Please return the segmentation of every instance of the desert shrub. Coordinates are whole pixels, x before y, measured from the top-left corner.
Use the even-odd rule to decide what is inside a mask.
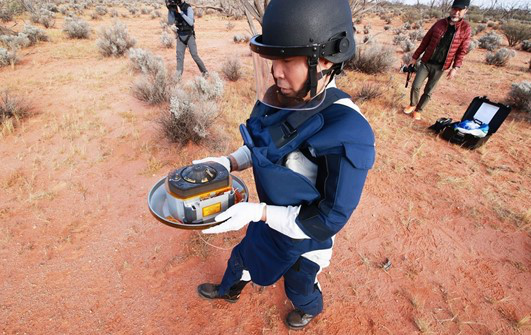
[[[436,9],[430,9],[424,12],[425,16],[425,17],[429,19],[434,18],[439,18],[441,12]]]
[[[220,78],[218,74],[214,72],[206,78],[203,76],[199,76],[195,77],[192,81],[188,83],[187,89],[197,95],[201,96],[207,100],[214,99],[220,97],[223,93],[224,87],[223,82]]]
[[[392,67],[395,60],[394,55],[394,49],[378,44],[374,44],[366,48],[360,48],[357,55],[348,61],[346,65],[347,69],[351,69],[365,73],[370,74],[380,73],[388,71]]]
[[[0,21],[4,22],[8,22],[11,21],[14,17],[16,15],[23,13],[25,9],[22,2],[19,0],[4,0],[0,1]]]
[[[380,97],[383,93],[380,87],[380,86],[374,84],[368,83],[364,83],[362,87],[359,92],[355,95],[355,100],[358,101],[369,101],[374,99]]]
[[[125,52],[136,44],[136,40],[134,38],[130,37],[127,28],[123,23],[117,21],[110,27],[104,28],[101,30],[100,37],[97,42],[97,45],[101,54],[107,57],[110,56],[122,56]]]
[[[414,47],[415,49],[415,44],[408,39],[403,40],[405,41],[400,42],[400,46],[404,52],[408,52],[413,51]]]
[[[411,28],[415,30],[419,30],[423,29],[422,22],[422,20],[421,20],[414,22],[411,26]]]
[[[168,112],[164,111],[159,121],[166,136],[170,141],[181,144],[185,144],[189,142],[198,143],[205,139],[210,134],[209,129],[215,122],[214,121],[218,114],[218,109],[216,103],[205,99],[200,96],[192,94],[181,89],[176,89],[172,95]]]
[[[484,18],[482,14],[478,13],[468,13],[468,20],[471,22],[481,22]]]
[[[372,37],[374,36],[368,35],[364,35],[363,40],[363,44],[371,43],[373,42],[373,38]]]
[[[366,35],[368,35],[370,33],[371,25],[364,25],[363,29],[363,33]]]
[[[147,50],[139,48],[131,48],[128,52],[128,56],[131,62],[132,68],[136,71],[141,72],[148,75],[153,75],[160,71],[163,64],[163,59],[159,56],[155,56],[154,54]]]
[[[54,26],[55,24],[55,17],[54,13],[48,10],[44,9],[40,9],[32,13],[30,17],[31,22],[36,23],[38,23],[42,24],[45,28],[49,28]]]
[[[405,30],[410,30],[411,28],[411,24],[410,22],[406,22],[402,25],[402,29]]]
[[[99,15],[99,16],[103,16],[107,14],[108,11],[106,7],[100,6],[96,6],[95,9],[95,13]]]
[[[228,22],[227,22],[226,26],[226,30],[228,31],[232,30],[235,26],[235,24],[230,21]]]
[[[13,14],[12,12],[7,10],[8,9],[0,8],[0,21],[5,22],[3,23],[8,22],[12,20],[14,15]]]
[[[396,35],[401,35],[406,33],[405,29],[399,28],[395,28],[397,29],[393,29],[393,34]]]
[[[91,13],[90,16],[92,20],[100,20],[101,18],[101,17],[98,13],[94,11],[94,12]]]
[[[157,104],[168,101],[170,96],[170,89],[172,84],[167,72],[165,65],[161,57],[153,55],[150,51],[138,48],[131,48],[128,53],[133,69],[142,73],[143,77],[136,82],[133,87],[133,93],[137,98],[150,104]]]
[[[0,35],[0,43],[8,48],[8,49],[13,50],[24,48],[31,45],[31,42],[27,35],[23,33],[19,33],[18,35]]]
[[[111,9],[109,12],[110,17],[117,17],[119,16],[119,12],[115,9]]]
[[[158,10],[154,10],[151,14],[151,19],[153,19],[160,18],[162,15],[160,11]]]
[[[45,32],[45,31],[37,27],[27,24],[25,24],[22,33],[23,33],[27,36],[30,41],[30,45],[34,45],[35,44],[39,41],[48,41],[48,36]]]
[[[229,81],[236,81],[240,78],[242,73],[241,70],[241,64],[238,58],[234,57],[233,58],[227,59],[223,65],[222,70],[223,73]]]
[[[483,32],[487,27],[485,24],[478,24],[476,27],[476,32],[479,33]]]
[[[31,106],[22,99],[12,96],[9,91],[5,91],[1,93],[0,102],[0,122],[1,130],[2,134],[8,131],[12,131],[21,120],[29,116],[31,111]]]
[[[151,11],[152,10],[145,7],[144,7],[142,8],[141,8],[140,12],[142,13],[140,14],[146,15],[150,13]]]
[[[502,25],[501,29],[503,33],[506,37],[508,41],[509,47],[513,47],[524,40],[531,39],[531,25],[514,22],[510,22]]]
[[[80,39],[84,39],[88,38],[91,30],[89,24],[81,18],[72,17],[74,18],[66,18],[64,22],[63,31],[70,38]]]
[[[385,25],[384,28],[385,31],[390,30],[391,26],[389,25]]]
[[[518,83],[513,83],[510,91],[508,95],[508,103],[514,108],[522,111],[527,113],[531,113],[531,81],[526,81]]]
[[[59,8],[58,8],[57,4],[50,2],[44,4],[43,8],[49,11],[54,13],[58,13],[59,12]]]
[[[501,45],[502,41],[502,37],[496,33],[495,32],[491,32],[485,35],[484,35],[478,40],[480,48],[485,49],[492,51],[496,49]]]
[[[204,10],[201,8],[197,8],[194,12],[195,16],[199,18],[203,17],[204,14]]]
[[[250,39],[250,36],[248,35],[240,34],[236,34],[235,36],[234,34],[233,41],[236,43],[248,43]]]
[[[402,21],[405,23],[412,23],[421,19],[421,15],[419,11],[415,10],[408,10],[402,14]]]
[[[420,28],[418,29],[413,31],[409,33],[409,37],[411,40],[412,41],[420,41],[423,39],[424,35],[424,30]]]
[[[467,53],[469,53],[478,47],[479,44],[477,40],[471,40],[468,48]]]
[[[526,40],[522,41],[522,50],[524,51],[531,52],[531,40]]]
[[[138,99],[151,104],[158,104],[169,100],[169,90],[171,86],[171,82],[167,75],[167,71],[165,69],[158,72],[153,75],[146,75],[134,83],[133,88],[133,93]]]
[[[216,124],[215,119],[218,115],[218,109],[215,99],[223,94],[223,84],[219,77],[216,73],[212,73],[208,79],[201,76],[186,84],[183,89],[179,88],[174,89],[171,95],[169,110],[163,112],[159,121],[162,127],[163,132],[170,141],[185,144],[191,142],[198,143],[210,137],[212,126]]]
[[[175,40],[174,36],[166,31],[163,31],[161,35],[161,44],[166,48],[171,48],[174,46],[174,42]]]
[[[487,27],[492,28],[494,30],[498,30],[500,26],[500,23],[498,22],[488,22],[487,25]]]
[[[393,40],[393,44],[396,45],[400,45],[400,43],[401,43],[407,39],[409,38],[407,37],[409,36],[400,34],[395,36],[394,36]]]
[[[9,66],[7,65],[13,64],[13,65],[17,63],[18,61],[16,50],[17,49],[11,50],[0,47],[0,67]]]
[[[485,59],[486,63],[490,65],[494,65],[500,67],[507,65],[508,62],[510,58],[515,56],[516,54],[514,50],[509,49],[505,48],[502,48],[497,51],[492,53],[487,54]]]
[[[137,9],[133,7],[129,7],[128,10],[130,14],[134,16],[137,15],[138,11]]]

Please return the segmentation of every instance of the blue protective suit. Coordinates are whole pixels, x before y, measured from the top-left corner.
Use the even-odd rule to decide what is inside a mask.
[[[219,290],[219,294],[226,294],[232,286],[240,280],[243,270],[249,270],[253,282],[263,286],[271,285],[284,276],[286,293],[295,306],[309,314],[315,315],[322,311],[322,295],[314,281],[320,266],[301,256],[309,251],[332,248],[332,237],[345,225],[359,201],[368,170],[372,167],[375,159],[374,136],[370,125],[361,114],[349,107],[334,103],[338,100],[349,96],[336,88],[328,88],[325,100],[314,115],[304,121],[288,139],[279,144],[276,130],[290,127],[279,127],[295,111],[274,109],[258,102],[246,124],[240,128],[245,145],[250,149],[257,191],[260,201],[269,205],[286,206],[302,206],[296,221],[297,225],[311,239],[293,239],[271,228],[265,222],[253,222],[249,224],[245,237],[233,250]],[[282,165],[286,156],[295,150],[302,150],[318,167],[317,180],[315,186],[310,180]]]

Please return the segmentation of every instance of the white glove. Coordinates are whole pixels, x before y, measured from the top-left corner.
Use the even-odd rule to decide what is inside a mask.
[[[192,163],[195,164],[210,162],[215,162],[220,164],[224,166],[227,170],[227,171],[231,172],[230,166],[230,162],[227,156],[221,156],[219,157],[208,157],[203,159],[197,160],[193,160]]]
[[[220,233],[239,230],[250,222],[256,222],[261,220],[264,211],[265,203],[253,203],[241,202],[234,205],[215,217],[216,222],[224,222],[214,227],[203,230],[203,233],[207,234],[216,233]]]

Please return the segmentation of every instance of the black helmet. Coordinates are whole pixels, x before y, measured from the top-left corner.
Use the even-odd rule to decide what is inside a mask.
[[[257,35],[252,38],[250,44],[251,50],[267,58],[281,58],[297,56],[308,56],[310,88],[312,97],[316,94],[317,80],[316,68],[319,58],[324,58],[337,65],[333,67],[332,75],[341,72],[343,63],[350,59],[355,54],[355,44],[353,32],[352,17],[350,6],[348,0],[272,0],[266,9],[262,22],[263,35]]]

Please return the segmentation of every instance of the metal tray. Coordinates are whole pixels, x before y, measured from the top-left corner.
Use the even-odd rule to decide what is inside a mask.
[[[218,225],[223,222],[215,222],[213,218],[205,222],[197,224],[186,224],[174,218],[170,213],[166,197],[165,183],[166,177],[162,177],[153,187],[148,194],[148,206],[152,215],[160,222],[175,228],[194,230],[201,230]],[[233,187],[238,190],[243,194],[242,202],[248,201],[249,194],[248,189],[242,180],[232,174]]]

